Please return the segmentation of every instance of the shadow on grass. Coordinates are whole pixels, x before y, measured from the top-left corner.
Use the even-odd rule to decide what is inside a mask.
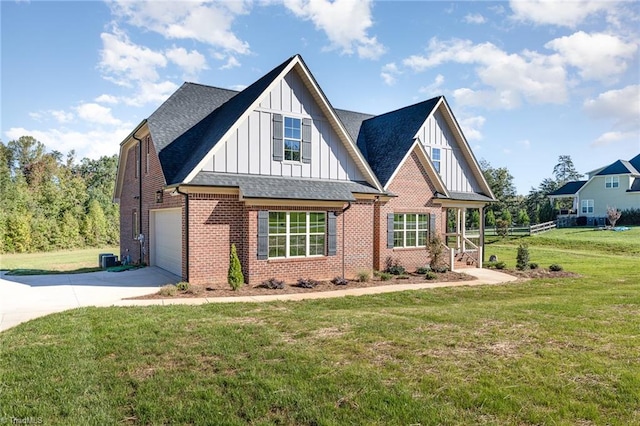
[[[6,273],[7,276],[23,276],[46,275],[53,275],[82,274],[86,273],[99,272],[105,270],[99,267],[85,267],[72,270],[66,270],[62,271],[58,270],[34,269],[13,269]],[[138,269],[138,266],[130,265],[119,266],[112,267],[105,269],[109,272],[120,272],[133,269]]]

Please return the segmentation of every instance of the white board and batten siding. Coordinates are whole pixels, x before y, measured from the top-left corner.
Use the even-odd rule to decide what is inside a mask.
[[[259,107],[253,111],[231,136],[216,149],[203,168],[204,171],[245,174],[349,181],[362,181],[366,180],[341,140],[295,70],[292,70],[286,77],[276,84],[275,88],[261,100]],[[311,160],[308,164],[292,161],[273,161],[273,114],[281,114],[287,117],[312,119],[311,130]]]
[[[427,154],[431,155],[433,148],[439,148],[441,156],[440,165],[440,175],[444,183],[448,190],[458,192],[482,192],[479,184],[473,173],[471,168],[463,154],[457,141],[441,112],[437,111],[429,117],[416,135],[425,147]]]

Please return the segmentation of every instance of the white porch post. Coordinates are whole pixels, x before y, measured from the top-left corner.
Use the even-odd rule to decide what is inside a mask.
[[[462,243],[462,253],[466,252],[466,208],[461,208],[461,223]]]
[[[483,267],[484,257],[484,243],[485,221],[485,208],[483,205],[480,209],[480,224],[479,229],[480,233],[479,237],[478,254],[478,267],[481,268]]]
[[[460,225],[461,214],[461,210],[460,208],[456,208],[456,248],[459,253],[461,246],[460,236],[461,234]]]

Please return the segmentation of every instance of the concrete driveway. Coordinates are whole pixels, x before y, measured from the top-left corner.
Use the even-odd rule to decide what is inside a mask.
[[[34,318],[69,309],[88,306],[110,306],[124,298],[139,296],[156,292],[158,288],[166,284],[179,282],[180,278],[157,267],[148,267],[140,269],[120,272],[100,272],[80,274],[25,276],[6,276],[4,272],[0,273],[0,332]]]

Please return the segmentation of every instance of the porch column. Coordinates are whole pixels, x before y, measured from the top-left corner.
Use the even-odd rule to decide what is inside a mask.
[[[461,210],[460,208],[456,208],[456,248],[459,253],[461,246],[460,236],[461,234],[460,226],[461,214]]]
[[[485,221],[485,208],[483,205],[480,209],[480,225],[479,230],[480,228],[479,243],[479,249],[482,251],[479,255],[479,266],[481,269],[484,262],[485,253],[484,252],[484,243]]]
[[[462,243],[462,253],[466,252],[466,208],[462,208],[460,209],[461,213],[461,223]]]

